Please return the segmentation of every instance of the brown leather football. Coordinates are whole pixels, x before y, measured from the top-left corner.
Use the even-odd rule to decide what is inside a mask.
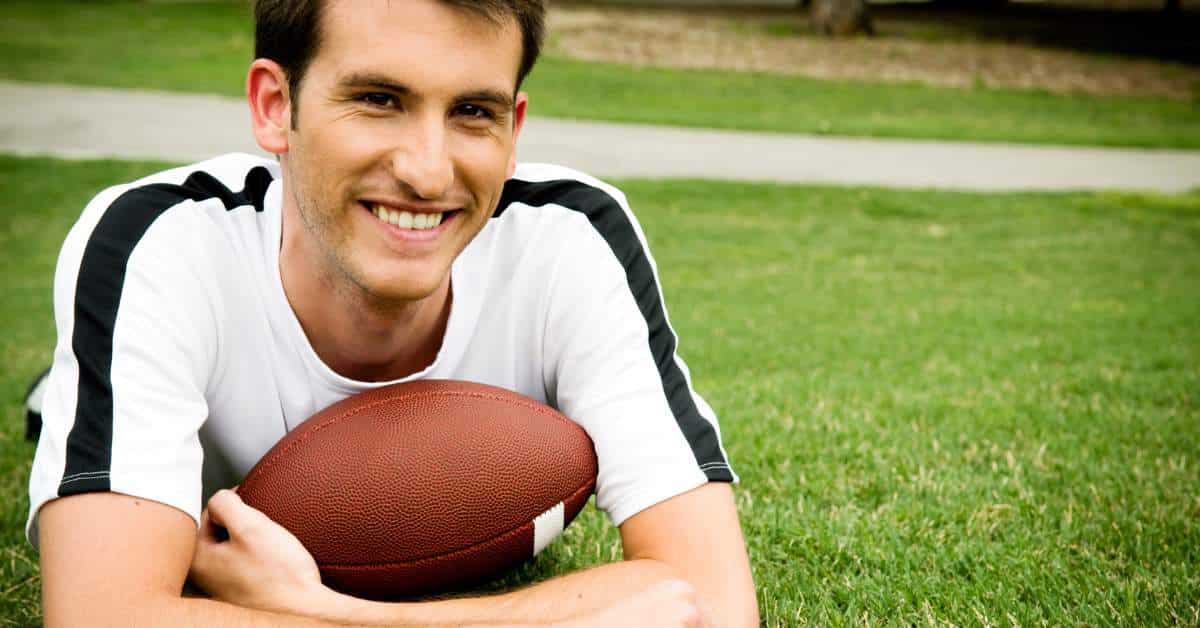
[[[444,380],[425,380],[384,387],[343,400],[308,419],[285,436],[248,473],[237,491],[244,501],[294,533],[315,558],[326,584],[345,593],[376,599],[393,599],[458,588],[489,579],[535,555],[573,520],[594,490],[597,470],[593,443],[579,426],[551,408],[507,390],[474,383]]]

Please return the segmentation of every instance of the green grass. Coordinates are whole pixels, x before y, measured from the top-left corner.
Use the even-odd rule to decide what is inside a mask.
[[[1200,148],[1200,110],[1190,103],[1164,99],[1075,96],[1043,92],[979,88],[963,89],[938,88],[912,83],[880,83],[818,80],[800,77],[723,71],[681,70],[583,62],[549,58],[530,76],[531,111],[559,117],[808,134],[1009,142],[1186,148]]]
[[[533,113],[557,117],[753,130],[837,135],[1154,147],[1200,148],[1200,110],[1195,103],[1156,98],[1072,96],[1021,90],[940,88],[914,84],[831,81],[773,75],[705,70],[675,70],[544,58],[528,81]],[[0,77],[5,79],[220,93],[240,97],[253,39],[248,9],[244,3],[64,2],[0,2]]]
[[[655,251],[676,329],[698,387],[720,413],[728,451],[744,480],[737,493],[766,625],[1200,625],[1200,298],[1200,195],[1064,194],[978,194],[712,183],[625,181]],[[22,540],[27,470],[33,447],[21,441],[21,399],[27,382],[47,361],[53,341],[49,287],[57,245],[84,203],[99,187],[156,169],[152,164],[0,158],[0,276],[5,287],[0,318],[0,565],[0,623],[33,624],[38,620],[35,556]],[[540,560],[504,582],[517,583],[619,557],[616,535],[590,508]]]

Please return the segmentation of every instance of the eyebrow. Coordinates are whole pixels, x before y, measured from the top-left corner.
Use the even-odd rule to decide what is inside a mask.
[[[371,88],[383,90],[398,94],[408,94],[413,92],[410,88],[381,74],[367,72],[349,74],[341,79],[338,83],[342,88]],[[459,95],[454,99],[456,103],[473,102],[489,102],[510,111],[514,106],[513,96],[502,91],[484,88],[467,92]]]
[[[487,89],[482,89],[465,93],[459,96],[455,99],[457,103],[470,102],[489,102],[506,110],[512,110],[514,106],[513,96],[500,91]]]
[[[399,93],[406,93],[410,92],[409,88],[392,80],[384,75],[373,73],[354,73],[341,78],[338,82],[339,86],[343,87],[354,88],[371,87]]]

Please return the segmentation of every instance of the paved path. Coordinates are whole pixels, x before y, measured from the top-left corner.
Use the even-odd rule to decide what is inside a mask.
[[[1200,186],[1200,151],[1143,150],[814,137],[689,129],[531,118],[518,144],[520,160],[559,162],[599,176],[696,177],[734,180],[871,185],[983,190],[1144,188],[1172,192]],[[191,161],[230,151],[258,152],[250,133],[247,107],[241,100],[215,96],[25,84],[0,81],[0,152],[49,155],[72,158],[111,157]]]

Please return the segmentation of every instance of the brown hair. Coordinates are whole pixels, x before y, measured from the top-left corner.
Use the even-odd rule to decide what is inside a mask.
[[[297,108],[297,97],[301,83],[308,66],[319,48],[321,36],[320,24],[324,0],[254,0],[255,31],[255,57],[270,59],[278,63],[286,73],[292,101],[293,117]],[[545,0],[438,0],[445,4],[474,12],[497,24],[502,24],[509,15],[516,20],[522,34],[522,57],[516,80],[517,89],[532,69],[540,52],[544,34]]]

